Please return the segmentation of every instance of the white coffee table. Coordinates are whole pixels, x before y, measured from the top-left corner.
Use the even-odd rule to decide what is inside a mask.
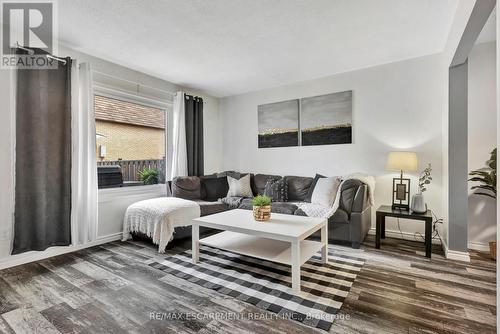
[[[292,289],[294,293],[300,293],[300,267],[319,251],[321,251],[322,262],[326,263],[328,259],[327,219],[307,217],[272,213],[270,221],[260,222],[254,220],[252,210],[246,210],[236,209],[194,219],[192,226],[192,255],[193,263],[197,263],[199,259],[200,244],[283,264],[291,265],[292,281]],[[224,231],[203,239],[199,240],[199,225]],[[318,230],[321,230],[321,241],[304,240]]]

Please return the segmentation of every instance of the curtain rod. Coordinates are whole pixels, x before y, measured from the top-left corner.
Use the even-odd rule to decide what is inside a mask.
[[[150,86],[126,79],[109,74],[96,70],[92,70],[92,72],[105,76],[125,82],[127,82],[134,85],[138,87],[143,87],[152,89],[163,93],[170,94],[173,99],[177,93],[178,92],[174,92],[168,91],[154,87]],[[203,99],[203,103],[207,105],[207,101]],[[162,78],[157,80],[162,80],[163,82]],[[186,93],[185,93],[185,95],[190,95]],[[144,73],[143,73],[141,74],[148,75]],[[134,71],[133,69],[130,70]]]
[[[168,91],[150,86],[142,84],[126,79],[122,78],[109,74],[96,70],[92,70],[92,72],[109,77],[115,79],[125,82],[131,83],[132,84],[136,86],[140,86],[156,90],[157,91],[164,93],[169,94],[173,97],[176,93],[174,92]]]
[[[15,47],[22,50],[26,51],[30,55],[34,55],[35,53],[33,49],[21,46],[16,40],[16,44]],[[66,60],[65,60],[47,53],[48,54],[45,54],[46,57],[63,63],[65,66],[67,62]]]

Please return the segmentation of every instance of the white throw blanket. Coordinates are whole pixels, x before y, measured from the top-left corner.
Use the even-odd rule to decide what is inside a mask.
[[[310,217],[326,218],[330,218],[337,210],[340,204],[340,195],[344,182],[348,180],[353,179],[358,180],[366,184],[368,188],[368,193],[370,205],[374,205],[375,179],[373,176],[358,173],[354,173],[344,177],[342,177],[342,181],[338,189],[333,205],[329,207],[318,204],[310,203],[298,203],[299,208]]]
[[[140,201],[129,206],[124,217],[123,230],[123,241],[129,240],[131,232],[137,232],[142,233],[151,238],[154,244],[159,245],[159,252],[163,253],[168,242],[171,240],[175,227],[191,225],[192,219],[200,217],[200,207],[196,202],[179,198],[171,197],[162,197]]]

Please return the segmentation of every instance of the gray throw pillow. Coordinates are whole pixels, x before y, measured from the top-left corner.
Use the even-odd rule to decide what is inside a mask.
[[[185,199],[192,200],[201,199],[201,185],[199,177],[195,176],[186,176],[184,177],[175,177],[172,181],[172,196]]]
[[[228,186],[229,184],[229,189],[226,197],[253,197],[250,181],[250,173],[238,179],[236,179],[230,176],[227,176]]]
[[[264,195],[269,196],[273,202],[286,202],[288,199],[288,189],[287,182],[286,178],[282,178],[278,180],[274,179],[269,179],[266,183],[264,190]]]

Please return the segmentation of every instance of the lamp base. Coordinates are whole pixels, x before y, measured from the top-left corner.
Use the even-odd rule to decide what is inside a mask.
[[[399,204],[392,204],[392,210],[409,211],[410,211],[409,205]]]
[[[397,210],[410,211],[410,179],[401,177],[393,179],[392,202],[392,210]]]

